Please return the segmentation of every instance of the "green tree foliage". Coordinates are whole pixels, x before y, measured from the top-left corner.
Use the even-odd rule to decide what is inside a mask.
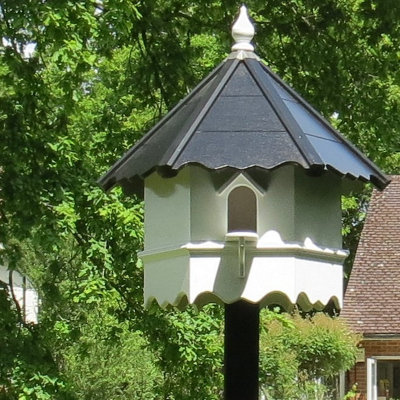
[[[157,366],[156,361],[140,331],[131,332],[123,325],[119,325],[119,332],[113,332],[106,329],[99,332],[86,326],[80,338],[71,345],[64,355],[64,360],[66,367],[65,373],[67,380],[73,384],[73,391],[77,398],[90,400],[105,399],[139,399],[148,400],[157,398],[158,388],[162,380],[161,370]],[[97,321],[93,321],[97,328],[100,328]],[[102,326],[107,327],[107,323],[103,322]]]
[[[222,368],[223,356],[223,343],[222,308],[214,305],[208,305],[200,312],[191,307],[184,313],[178,311],[160,312],[156,306],[152,307],[152,312],[159,316],[156,320],[147,321],[151,324],[146,330],[150,335],[150,342],[154,351],[159,357],[160,365],[164,374],[164,380],[160,389],[162,399],[187,400],[195,398],[220,399],[223,386]]]
[[[1,345],[0,368],[0,399],[20,400],[73,399],[70,395],[65,382],[59,377],[58,368],[52,357],[51,353],[45,345],[40,331],[37,326],[22,323],[6,286],[0,282],[0,331]]]
[[[220,363],[221,310],[212,306],[199,313],[145,312],[142,307],[142,268],[135,251],[142,246],[142,204],[137,198],[124,196],[119,188],[106,195],[96,185],[97,178],[155,123],[228,53],[231,44],[230,27],[239,5],[232,1],[211,0],[203,1],[59,0],[3,0],[0,5],[0,135],[0,240],[5,246],[2,256],[8,260],[9,267],[28,275],[39,291],[42,303],[40,324],[31,332],[8,305],[5,320],[12,321],[13,330],[1,332],[18,355],[23,353],[16,338],[25,337],[49,356],[42,369],[24,366],[24,382],[42,381],[43,398],[68,379],[75,382],[75,393],[84,398],[82,386],[92,387],[97,375],[88,372],[94,363],[111,379],[101,380],[104,396],[117,396],[111,387],[124,387],[117,359],[111,366],[97,358],[102,351],[110,360],[138,340],[134,352],[143,363],[136,376],[132,367],[126,374],[134,380],[144,375],[150,377],[141,396],[154,389],[162,399],[217,398],[221,380]],[[348,137],[388,172],[399,171],[399,75],[400,7],[395,0],[321,0],[249,0],[247,4],[257,27],[256,41],[258,54]],[[360,227],[357,201],[346,215],[349,243],[353,245],[354,229]],[[2,366],[2,376],[12,373],[14,367],[7,360]],[[125,387],[118,396],[137,394],[132,387]],[[84,378],[76,372],[81,365],[88,373]],[[35,399],[39,388],[25,397]],[[7,379],[9,392],[14,383]],[[30,54],[26,53],[33,44],[35,50]],[[57,383],[50,385],[44,376]],[[134,364],[127,354],[126,362]]]
[[[342,320],[318,313],[313,316],[304,317],[296,313],[292,315],[286,314],[280,314],[264,309],[260,344],[261,380],[261,386],[268,399],[297,399],[301,398],[310,399],[323,399],[329,395],[330,385],[337,374],[348,369],[354,364],[357,350],[357,345],[361,338],[356,334],[352,333]]]

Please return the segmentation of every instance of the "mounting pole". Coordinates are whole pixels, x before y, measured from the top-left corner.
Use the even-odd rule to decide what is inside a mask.
[[[259,305],[250,303],[242,300],[231,304],[225,304],[225,352],[224,357],[225,363],[224,400],[258,400],[259,396],[259,384],[258,380],[259,374]]]

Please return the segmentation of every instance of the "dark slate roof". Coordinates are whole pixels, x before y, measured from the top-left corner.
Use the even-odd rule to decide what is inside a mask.
[[[400,201],[400,175],[390,177],[392,181],[383,192],[374,191],[372,196],[365,224],[361,236],[351,274],[344,299],[344,304],[341,314],[349,323],[353,329],[367,336],[378,335],[391,335],[400,334]]]
[[[234,53],[221,64],[117,162],[98,182],[106,190],[118,184],[128,191],[136,191],[143,187],[142,179],[156,168],[168,175],[188,164],[196,164],[215,170],[226,168],[244,170],[254,167],[269,170],[291,162],[314,172],[331,170],[342,176],[373,182],[379,188],[385,187],[388,181],[375,165],[346,140],[301,97],[287,85],[252,53],[242,53],[243,58]]]

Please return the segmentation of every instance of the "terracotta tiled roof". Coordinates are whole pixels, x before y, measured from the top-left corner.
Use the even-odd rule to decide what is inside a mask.
[[[380,192],[374,190],[371,200],[364,228],[361,237],[348,286],[345,294],[344,305],[341,315],[346,318],[354,329],[365,334],[400,334],[400,175],[391,177],[392,181],[384,191]]]

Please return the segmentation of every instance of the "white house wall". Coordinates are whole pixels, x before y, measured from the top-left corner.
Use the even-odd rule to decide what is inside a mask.
[[[12,290],[15,297],[22,311],[24,318],[25,322],[38,323],[38,316],[39,300],[38,295],[36,291],[32,286],[28,279],[24,279],[24,277],[16,271],[13,271],[12,274],[13,286]],[[9,280],[9,270],[4,266],[0,265],[0,280],[5,283],[6,283],[10,291]]]

